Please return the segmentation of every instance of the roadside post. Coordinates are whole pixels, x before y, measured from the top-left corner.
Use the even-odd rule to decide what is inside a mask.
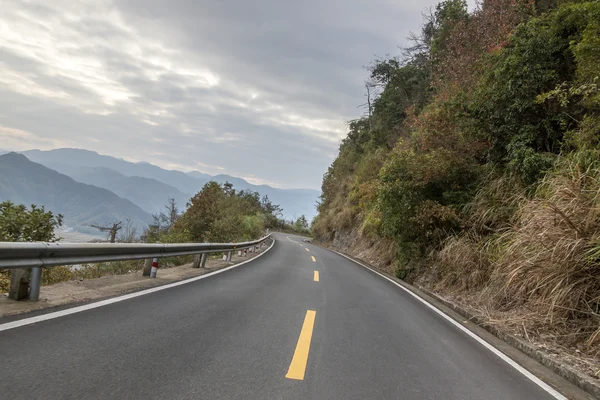
[[[142,275],[148,277],[149,277],[151,273],[152,263],[152,259],[150,258],[144,260],[144,266]]]
[[[158,264],[158,258],[153,258],[152,260],[152,264],[150,276],[152,278],[156,278],[157,272],[159,267]]]

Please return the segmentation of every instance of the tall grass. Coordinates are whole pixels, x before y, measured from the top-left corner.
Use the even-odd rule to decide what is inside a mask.
[[[568,335],[575,343],[584,343],[593,352],[600,353],[600,159],[582,163],[575,154],[558,162],[555,170],[550,171],[531,195],[508,178],[500,178],[489,182],[475,198],[474,202],[466,209],[471,228],[457,236],[448,238],[435,254],[432,279],[436,289],[474,294],[478,293],[481,307],[500,312],[516,312],[527,318],[525,324],[545,327],[544,331],[555,331],[556,337]]]
[[[498,240],[503,246],[503,251],[495,266],[487,289],[494,306],[500,309],[510,309],[526,303],[536,312],[534,318],[542,318],[542,322],[554,325],[572,326],[573,320],[578,322],[580,333],[586,337],[588,345],[597,344],[600,338],[600,255],[600,163],[596,161],[583,168],[574,159],[562,161],[557,170],[545,177],[532,199],[523,199],[517,212],[514,227],[502,234]]]

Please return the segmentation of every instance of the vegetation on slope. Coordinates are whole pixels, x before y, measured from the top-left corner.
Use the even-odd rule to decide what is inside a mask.
[[[331,242],[351,233],[368,242],[385,241],[393,244],[395,274],[403,279],[427,281],[435,289],[477,295],[480,307],[501,312],[524,311],[529,316],[522,323],[533,329],[554,330],[561,341],[597,355],[600,350],[600,143],[600,3],[591,1],[535,1],[485,0],[477,10],[469,14],[465,1],[447,0],[440,3],[425,20],[421,34],[413,37],[414,46],[402,57],[374,61],[368,84],[371,93],[375,92],[367,116],[350,122],[348,136],[342,141],[338,156],[324,176],[319,213],[313,224],[314,235]]]

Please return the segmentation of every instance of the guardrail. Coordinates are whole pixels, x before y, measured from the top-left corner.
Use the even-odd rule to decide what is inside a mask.
[[[29,293],[29,299],[35,301],[39,299],[42,268],[64,265],[86,264],[90,263],[157,258],[174,256],[202,254],[201,266],[204,267],[206,260],[206,254],[218,252],[229,252],[227,259],[231,260],[231,252],[235,250],[241,250],[258,246],[270,238],[270,234],[262,238],[254,241],[237,243],[161,244],[85,244],[37,242],[33,243],[19,242],[0,242],[0,269],[32,268]]]

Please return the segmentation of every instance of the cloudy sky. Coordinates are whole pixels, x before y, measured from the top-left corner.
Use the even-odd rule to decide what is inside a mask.
[[[363,112],[356,107],[363,102],[363,80],[368,76],[364,68],[375,56],[396,55],[410,31],[418,31],[422,12],[437,1],[389,0],[143,0],[36,1],[0,0],[0,148],[14,150],[78,147],[134,161],[147,161],[169,169],[196,170],[212,174],[225,173],[272,186],[319,188],[323,174],[336,155],[340,140],[345,134],[345,123]]]

